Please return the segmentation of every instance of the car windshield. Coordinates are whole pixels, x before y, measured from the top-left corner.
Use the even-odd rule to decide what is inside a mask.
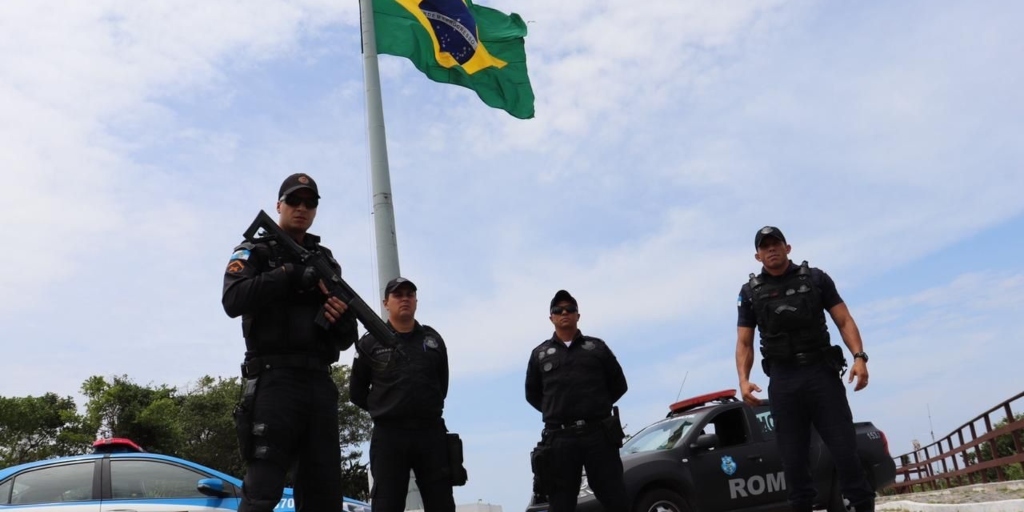
[[[702,415],[685,415],[667,419],[651,425],[642,430],[628,440],[621,449],[621,454],[627,454],[671,449],[699,420]]]

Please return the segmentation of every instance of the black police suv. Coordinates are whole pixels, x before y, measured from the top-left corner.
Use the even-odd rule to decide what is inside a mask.
[[[696,512],[788,510],[787,489],[780,456],[774,436],[774,424],[767,399],[755,408],[736,398],[736,390],[727,390],[695,397],[672,404],[667,417],[643,429],[628,439],[620,451],[623,463],[625,484],[633,512]],[[885,434],[869,422],[859,422],[854,425],[857,433],[858,452],[870,483],[878,491],[892,485],[895,480],[895,464],[889,452]],[[815,432],[812,437],[811,457],[818,493],[817,508],[835,512],[844,512],[845,508],[831,455]],[[577,505],[577,512],[600,512],[602,508],[590,489],[584,474]],[[526,512],[546,512],[548,507],[543,498],[534,496]]]

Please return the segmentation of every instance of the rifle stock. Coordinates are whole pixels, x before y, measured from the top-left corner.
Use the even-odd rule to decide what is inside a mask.
[[[324,255],[310,251],[301,246],[278,225],[265,211],[261,210],[254,221],[243,234],[247,241],[255,243],[257,233],[261,228],[266,235],[273,238],[294,256],[298,257],[302,264],[314,267],[328,289],[329,294],[337,297],[348,305],[364,328],[381,343],[387,346],[397,346],[394,334],[388,326],[332,267]],[[314,321],[326,330],[330,325],[325,316],[325,311],[322,307]]]

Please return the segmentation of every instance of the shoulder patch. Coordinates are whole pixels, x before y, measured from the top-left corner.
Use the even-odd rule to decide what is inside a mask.
[[[227,273],[233,274],[241,272],[245,268],[245,264],[243,260],[237,259],[232,259],[229,263],[226,269]]]
[[[235,251],[231,256],[230,260],[248,260],[251,254],[251,250],[242,248]]]

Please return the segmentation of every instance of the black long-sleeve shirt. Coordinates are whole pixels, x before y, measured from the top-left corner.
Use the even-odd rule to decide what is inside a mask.
[[[254,243],[246,242],[235,248],[224,274],[222,304],[229,317],[242,316],[243,335],[246,343],[246,359],[269,355],[304,354],[321,358],[326,365],[339,360],[339,352],[352,345],[358,336],[354,313],[347,312],[327,330],[316,325],[314,320],[326,300],[318,288],[300,291],[295,289],[284,267],[286,263],[300,262],[269,239]],[[307,233],[302,244],[306,249],[323,252],[339,276],[342,270],[329,249],[319,245],[319,237]]]
[[[527,401],[542,414],[544,423],[563,424],[579,420],[592,420],[603,419],[611,414],[612,406],[626,393],[628,386],[621,367],[611,350],[602,339],[583,335],[579,330],[569,346],[555,336],[543,342],[533,350],[527,367],[525,388]]]
[[[382,344],[370,334],[366,334],[359,340],[350,378],[350,399],[352,403],[369,412],[375,422],[393,421],[426,422],[441,418],[449,384],[449,370],[447,350],[443,339],[434,329],[416,322],[413,331],[406,333],[396,333],[397,347],[389,347]]]

